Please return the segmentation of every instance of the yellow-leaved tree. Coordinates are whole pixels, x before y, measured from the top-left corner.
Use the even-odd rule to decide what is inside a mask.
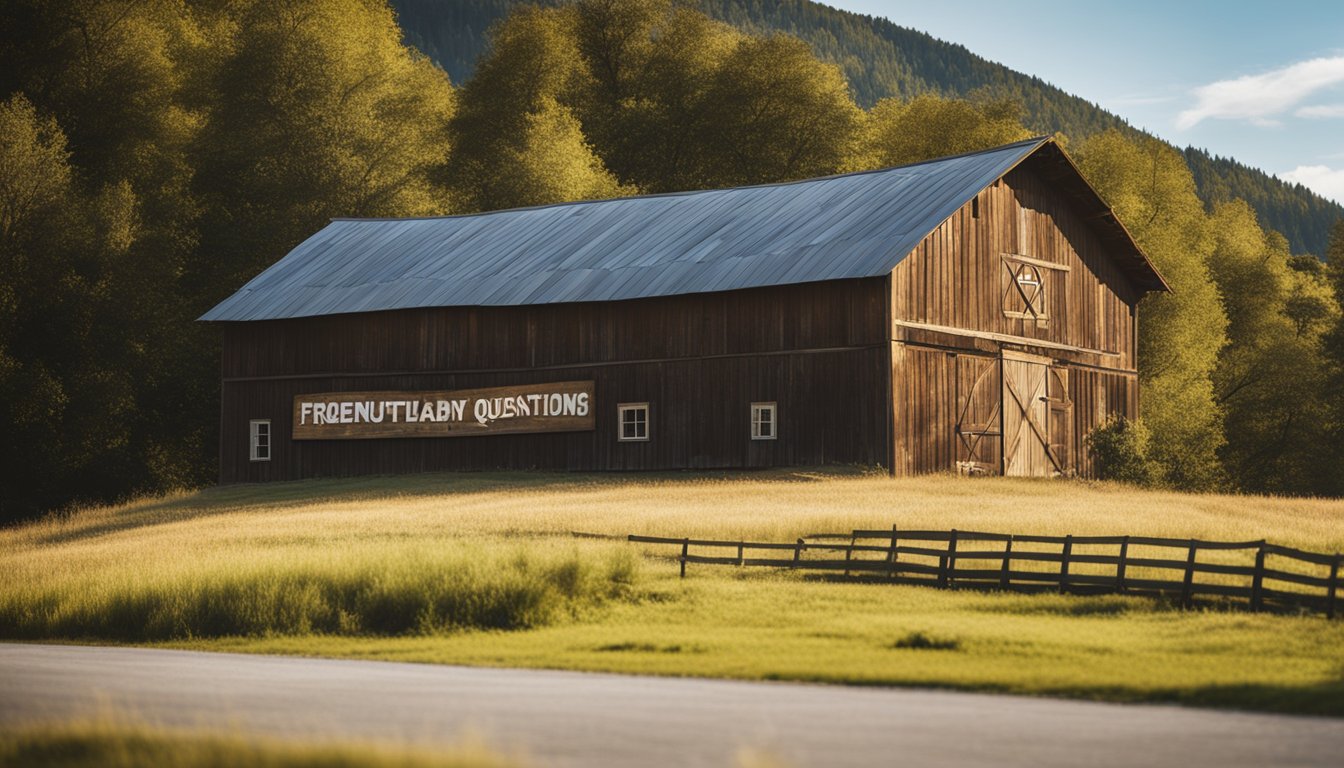
[[[854,163],[859,167],[876,168],[903,165],[938,157],[984,150],[1028,138],[1032,134],[1022,125],[1020,105],[1015,101],[983,98],[973,100],[953,99],[927,94],[905,101],[892,98],[882,100],[870,111],[862,154]]]
[[[1217,455],[1223,444],[1223,414],[1214,391],[1213,377],[1219,354],[1227,342],[1227,317],[1208,266],[1216,242],[1187,164],[1175,149],[1153,138],[1133,139],[1112,130],[1080,142],[1072,153],[1082,172],[1124,223],[1173,289],[1170,293],[1150,294],[1139,306],[1139,374],[1142,387],[1142,417],[1151,432],[1150,456],[1158,466],[1159,480],[1179,487],[1200,489],[1216,487],[1225,480]]]
[[[573,15],[559,11],[525,7],[513,13],[495,30],[491,46],[472,79],[462,89],[459,112],[453,122],[458,148],[441,177],[459,196],[468,210],[487,210],[617,196],[635,191],[620,184],[593,152],[570,105],[584,71],[575,40]]]

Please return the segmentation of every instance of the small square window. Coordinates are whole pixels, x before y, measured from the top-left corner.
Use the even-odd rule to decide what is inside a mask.
[[[271,456],[271,420],[250,420],[250,461],[269,461]]]
[[[649,437],[649,403],[618,404],[618,440],[623,441],[647,441]]]
[[[758,402],[751,404],[751,439],[756,440],[773,440],[777,438],[777,406],[775,402]]]

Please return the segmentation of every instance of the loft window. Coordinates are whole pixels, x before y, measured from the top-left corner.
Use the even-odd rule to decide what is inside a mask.
[[[752,440],[774,440],[777,436],[777,405],[773,402],[758,402],[750,404],[751,436]]]
[[[271,420],[250,420],[250,448],[249,457],[251,461],[269,461],[271,457]]]
[[[618,421],[619,425],[618,440],[623,441],[647,441],[649,437],[649,403],[644,403],[618,404]]]
[[[1037,264],[1005,256],[1003,263],[1004,274],[1003,313],[1009,317],[1036,321],[1037,325],[1043,327],[1048,323],[1047,290],[1047,281],[1050,271]]]

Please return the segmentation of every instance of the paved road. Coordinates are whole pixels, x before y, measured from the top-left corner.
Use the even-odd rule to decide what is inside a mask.
[[[523,752],[537,766],[733,766],[742,749],[764,751],[794,766],[1104,766],[1338,766],[1344,763],[1344,720],[1209,711],[1163,706],[1136,706],[946,692],[662,678],[546,671],[492,669],[121,648],[0,644],[0,724],[65,718],[114,710],[167,726],[220,726],[276,735],[426,744],[459,743],[464,733],[479,735],[498,749]]]

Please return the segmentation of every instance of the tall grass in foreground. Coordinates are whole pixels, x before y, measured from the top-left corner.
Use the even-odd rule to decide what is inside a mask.
[[[502,768],[514,764],[478,748],[458,749],[446,753],[351,744],[299,744],[212,733],[175,732],[146,727],[96,723],[38,726],[7,732],[0,731],[0,765],[33,768],[154,768],[162,765],[177,768],[234,768],[241,765],[251,768]]]
[[[461,546],[447,552],[408,544],[394,550],[377,546],[350,554],[312,552],[207,561],[192,569],[157,573],[131,568],[120,571],[101,570],[84,578],[31,578],[21,584],[0,584],[0,636],[12,638],[92,638],[142,642],[235,636],[302,635],[423,635],[467,629],[515,630],[546,625],[563,615],[630,595],[636,578],[636,555],[625,549],[607,548],[599,553],[506,547]]]

